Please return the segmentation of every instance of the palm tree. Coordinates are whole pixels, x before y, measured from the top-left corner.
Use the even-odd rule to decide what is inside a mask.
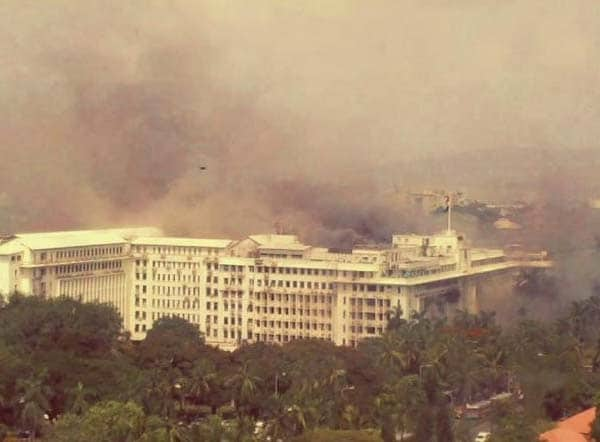
[[[453,336],[439,336],[441,337],[428,344],[423,357],[425,363],[421,366],[431,366],[435,372],[440,381],[446,381],[448,377],[450,368],[449,365],[449,353],[454,341],[456,338]]]
[[[470,401],[484,378],[486,360],[479,348],[470,341],[461,337],[457,337],[449,341],[450,346],[446,355],[448,367],[448,376],[447,383],[457,389],[461,402],[465,400]]]
[[[296,434],[303,431],[326,423],[329,426],[334,426],[334,422],[338,405],[336,401],[337,395],[341,396],[341,391],[335,390],[335,385],[341,385],[340,379],[345,379],[345,370],[333,370],[330,376],[324,381],[315,381],[303,380],[300,389],[294,392],[287,403],[292,405],[283,405],[288,418],[288,424],[290,420]],[[332,387],[333,395],[326,390]]]
[[[261,378],[252,374],[247,363],[244,363],[236,373],[225,382],[226,387],[232,388],[233,392],[236,409],[240,411],[241,407],[251,402],[256,393],[257,385],[262,381]]]
[[[382,349],[378,361],[381,366],[388,369],[395,369],[401,366],[402,360],[402,355],[399,349],[400,343],[396,333],[386,332],[381,339],[381,343]]]
[[[505,365],[505,351],[501,348],[495,346],[491,346],[488,348],[484,348],[481,354],[482,356],[481,361],[483,365],[482,372],[485,373],[485,378],[488,379],[488,383],[494,390],[498,390],[500,388],[505,389],[505,384],[508,380],[508,371]]]
[[[326,413],[330,411],[326,401],[324,401],[318,388],[314,390],[312,385],[305,384],[301,390],[297,392],[290,398],[290,402],[286,402],[280,401],[276,412],[271,421],[269,431],[270,435],[276,439],[300,435],[305,431],[313,428],[327,421]]]
[[[71,412],[77,415],[81,415],[85,413],[89,408],[89,404],[87,399],[91,394],[91,390],[87,388],[80,382],[78,382],[76,387],[72,389],[71,393],[73,396],[73,402],[71,406]]]
[[[195,366],[187,383],[187,394],[197,403],[202,403],[202,400],[212,391],[212,385],[216,378],[216,373],[209,367],[205,365]]]
[[[47,418],[47,413],[50,409],[50,403],[49,399],[52,394],[52,390],[45,383],[48,373],[44,370],[36,377],[32,379],[21,379],[17,381],[17,390],[20,395],[19,403],[20,407],[20,419],[25,428],[30,428],[38,435]]]
[[[388,321],[386,327],[386,331],[393,331],[399,329],[406,324],[406,320],[403,317],[403,312],[401,306],[397,305],[393,310],[388,311]]]
[[[396,382],[392,384],[387,384],[383,393],[376,399],[376,403],[382,428],[382,435],[385,439],[395,440],[397,430],[403,439],[406,432],[413,429],[416,424],[419,413],[426,401],[425,393],[418,375],[409,375],[401,378]]]
[[[175,413],[174,400],[173,400],[176,393],[176,380],[169,375],[165,376],[161,370],[154,369],[150,377],[150,384],[145,388],[144,401],[150,414],[154,414],[155,413],[169,420]]]
[[[401,366],[405,374],[406,373],[416,373],[420,364],[421,356],[421,351],[425,348],[424,344],[425,338],[430,331],[428,321],[413,321],[399,331],[399,343],[401,356]]]

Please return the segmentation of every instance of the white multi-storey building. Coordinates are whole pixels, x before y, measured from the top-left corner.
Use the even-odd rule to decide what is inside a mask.
[[[135,228],[80,231],[17,234],[7,238],[0,245],[0,293],[5,294],[16,291],[26,294],[36,294],[48,297],[68,296],[87,302],[94,301],[112,304],[122,314],[124,328],[129,329],[132,323],[131,282],[131,239],[139,235],[161,235],[160,230],[152,228]]]
[[[7,293],[14,291],[51,297],[64,296],[113,304],[121,314],[124,328],[132,333],[132,339],[142,339],[157,319],[167,316],[181,317],[196,325],[208,342],[230,350],[243,342],[260,341],[282,343],[295,339],[314,338],[330,340],[339,345],[354,345],[362,338],[375,336],[383,332],[391,311],[400,309],[405,317],[424,311],[432,315],[450,315],[458,309],[478,312],[478,290],[496,278],[505,279],[524,266],[547,267],[550,263],[545,254],[506,253],[499,249],[477,249],[469,247],[463,237],[451,231],[431,236],[395,235],[390,245],[358,248],[348,253],[332,253],[326,249],[302,244],[295,235],[252,235],[243,240],[175,238],[163,236],[160,230],[151,228],[21,234],[4,238],[0,244],[0,292]]]

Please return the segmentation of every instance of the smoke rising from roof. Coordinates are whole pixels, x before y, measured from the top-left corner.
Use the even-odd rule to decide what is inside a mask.
[[[550,198],[548,179],[557,187],[572,182],[573,193],[599,191],[588,187],[600,159],[593,149],[600,136],[599,114],[600,6],[591,0],[570,8],[558,0],[519,2],[330,0],[231,2],[224,1],[42,2],[26,0],[0,4],[0,101],[2,112],[0,123],[0,230],[42,230],[138,223],[159,225],[174,233],[224,236],[271,230],[275,220],[309,240],[334,245],[388,238],[392,231],[441,229],[445,222],[424,217],[395,199],[394,186],[402,190],[436,186],[464,189],[475,196]],[[588,161],[573,163],[577,154],[585,155]]]

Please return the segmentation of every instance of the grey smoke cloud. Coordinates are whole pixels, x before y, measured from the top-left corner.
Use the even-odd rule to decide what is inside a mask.
[[[549,181],[556,188],[567,182],[569,191],[553,192],[560,201],[600,190],[591,186],[599,158],[595,150],[600,135],[599,114],[600,6],[593,0],[581,2],[576,7],[557,0],[518,2],[339,0],[286,2],[274,1],[67,1],[42,2],[4,1],[0,7],[0,230],[50,229],[137,223],[161,225],[172,233],[223,236],[270,230],[276,220],[308,239],[336,245],[385,238],[394,230],[441,229],[444,220],[428,219],[395,199],[392,191],[437,186],[462,188],[476,197],[549,197]]]

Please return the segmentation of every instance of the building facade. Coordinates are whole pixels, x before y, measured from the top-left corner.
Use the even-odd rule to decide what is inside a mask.
[[[4,239],[0,244],[0,292],[5,294],[13,291],[50,297],[67,296],[90,302],[94,301],[113,304],[122,316],[124,328],[130,332],[133,339],[142,339],[155,321],[162,317],[181,317],[198,327],[208,343],[231,350],[243,342],[283,343],[297,339],[313,338],[329,340],[339,345],[356,345],[361,339],[382,334],[391,313],[399,310],[406,319],[415,312],[438,316],[447,316],[460,309],[475,313],[478,309],[478,294],[481,286],[496,278],[505,279],[524,267],[547,267],[552,265],[545,254],[507,253],[500,249],[479,249],[468,246],[464,238],[452,231],[434,235],[394,235],[390,245],[358,248],[347,253],[333,253],[326,249],[302,244],[295,235],[253,235],[241,240],[176,238],[163,236],[160,230],[151,228],[19,234]]]
[[[112,229],[96,231],[84,231],[17,234],[0,243],[0,293],[6,294],[17,291],[26,294],[35,294],[47,297],[66,296],[88,302],[94,301],[113,305],[122,316],[124,328],[128,329],[132,326],[131,279],[132,272],[131,239],[139,235],[159,235],[161,230],[150,228]]]

